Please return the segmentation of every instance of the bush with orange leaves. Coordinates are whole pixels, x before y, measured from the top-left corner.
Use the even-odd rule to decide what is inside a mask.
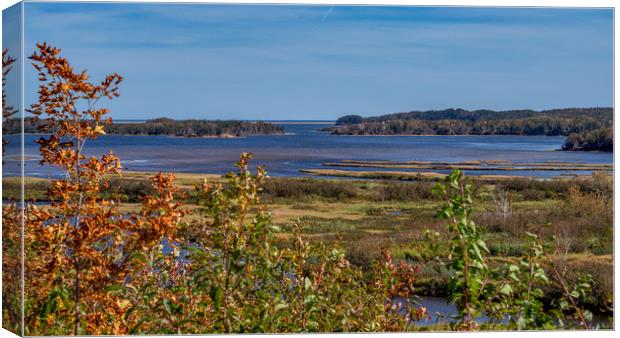
[[[40,128],[49,135],[38,140],[43,164],[53,165],[66,174],[64,179],[53,180],[48,194],[53,198],[50,207],[28,206],[26,212],[25,252],[26,256],[25,283],[26,303],[25,314],[25,333],[30,335],[53,334],[104,334],[123,333],[123,329],[116,327],[117,317],[122,315],[123,306],[107,295],[106,287],[124,282],[141,263],[135,257],[136,252],[155,250],[164,237],[172,237],[182,213],[177,203],[171,202],[178,191],[172,186],[173,176],[156,175],[152,180],[158,194],[145,199],[143,211],[137,215],[124,215],[119,213],[113,201],[102,198],[101,190],[106,186],[108,177],[121,174],[120,160],[111,152],[100,157],[86,157],[83,152],[86,141],[105,134],[105,126],[111,123],[107,109],[94,107],[103,98],[111,99],[118,96],[118,86],[123,78],[117,74],[110,75],[98,84],[91,83],[86,72],[75,72],[66,59],[60,56],[60,50],[45,44],[38,44],[36,52],[30,57],[40,78],[39,99],[29,110],[35,117],[45,118],[46,124]]]
[[[29,111],[46,123],[40,128],[49,135],[38,140],[43,164],[55,166],[66,175],[53,181],[49,192],[51,206],[28,205],[25,214],[25,335],[90,335],[146,333],[297,332],[367,331],[408,330],[412,321],[424,314],[425,310],[392,301],[399,297],[410,298],[417,270],[405,264],[394,265],[387,254],[385,262],[377,263],[374,275],[368,276],[348,262],[340,249],[323,245],[311,245],[303,241],[299,230],[293,250],[276,246],[275,231],[270,215],[260,203],[258,196],[267,173],[260,167],[254,175],[248,168],[249,154],[241,154],[237,173],[226,174],[227,184],[206,182],[196,190],[199,201],[198,219],[189,224],[183,222],[179,190],[175,187],[173,174],[152,176],[155,193],[145,198],[140,213],[120,213],[116,203],[101,193],[110,178],[121,174],[120,160],[111,152],[100,157],[85,157],[83,150],[88,140],[105,134],[105,127],[111,123],[107,109],[94,107],[102,98],[111,99],[117,96],[122,77],[113,73],[97,84],[90,83],[86,72],[75,72],[59,50],[46,44],[38,44],[36,52],[30,57],[39,73],[39,100]],[[3,208],[3,219],[19,220],[14,205]]]
[[[20,230],[21,224],[20,220],[21,210],[17,204],[3,205],[2,212],[2,310],[2,320],[4,328],[16,334],[21,334],[21,258],[21,234]]]
[[[3,257],[2,264],[2,288],[3,326],[12,332],[17,334],[21,334],[21,233],[20,228],[21,222],[21,209],[14,203],[2,208],[2,237],[3,235],[2,248]],[[8,49],[5,49],[2,54],[2,104],[3,134],[7,119],[16,113],[16,109],[9,103],[5,89],[7,77],[13,68],[12,64],[16,61],[9,53]],[[3,136],[2,143],[2,150],[3,158],[5,153],[5,147],[8,143]]]

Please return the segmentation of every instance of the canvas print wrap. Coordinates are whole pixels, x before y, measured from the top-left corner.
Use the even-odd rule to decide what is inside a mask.
[[[94,335],[521,330],[613,330],[613,8],[565,8],[187,4],[24,1],[3,10],[2,327],[20,336]]]
[[[21,46],[22,32],[22,6],[18,4],[3,10],[3,29],[2,44],[3,48],[2,65],[2,110],[3,114],[2,161],[2,295],[2,327],[17,335],[22,334],[23,302],[23,243],[22,239],[23,219],[23,199],[24,187],[22,180],[24,176],[19,166],[22,162],[22,134],[19,122],[14,126],[18,129],[13,137],[8,136],[5,121],[21,121],[23,112],[22,105],[22,82],[23,76],[21,64],[23,59]],[[5,165],[12,161],[16,166],[13,172],[5,171]]]

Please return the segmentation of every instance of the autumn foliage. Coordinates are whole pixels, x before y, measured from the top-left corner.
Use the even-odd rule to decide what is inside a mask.
[[[158,196],[145,199],[143,212],[136,215],[124,215],[119,213],[113,201],[102,198],[101,190],[111,176],[120,175],[120,160],[111,152],[98,157],[87,157],[82,153],[87,141],[105,134],[105,126],[112,123],[106,108],[96,108],[96,104],[103,98],[111,99],[118,96],[118,86],[123,78],[116,74],[108,76],[100,83],[91,83],[86,72],[75,72],[66,59],[60,56],[60,50],[45,44],[38,44],[38,50],[30,58],[39,75],[39,101],[28,110],[36,117],[44,117],[47,123],[40,128],[51,135],[38,139],[43,164],[55,166],[65,174],[65,178],[53,180],[49,193],[52,198],[51,207],[38,207],[30,204],[26,211],[26,269],[25,274],[26,300],[26,334],[100,334],[123,333],[122,329],[115,326],[123,312],[123,306],[107,295],[106,286],[123,283],[138,266],[134,257],[135,252],[155,247],[165,237],[170,236],[181,214],[170,201],[176,191],[171,184],[173,177],[161,174],[153,178]]]
[[[2,213],[2,251],[3,255],[2,268],[2,289],[3,297],[2,301],[4,326],[14,333],[21,334],[21,259],[19,258],[21,254],[21,210],[17,204],[3,206]],[[4,122],[9,118],[16,113],[16,109],[9,104],[6,91],[6,82],[8,74],[13,70],[12,64],[17,60],[9,55],[8,49],[4,49],[2,56],[2,117]],[[8,143],[3,136],[2,143],[2,154],[5,155],[5,147]],[[3,124],[3,133],[4,129],[5,124]]]
[[[87,142],[104,134],[111,121],[106,108],[97,108],[97,103],[118,97],[122,76],[111,74],[99,83],[90,82],[88,73],[75,71],[57,48],[42,43],[30,58],[39,76],[39,99],[29,110],[38,120],[44,136],[39,139],[41,164],[54,166],[65,175],[53,181],[49,192],[51,204],[46,206],[27,205],[25,212],[25,335],[90,335],[146,333],[284,332],[406,330],[409,322],[424,313],[422,309],[412,311],[412,316],[400,316],[402,304],[392,304],[391,299],[402,293],[404,297],[410,295],[417,270],[405,265],[394,266],[390,260],[377,265],[377,273],[369,278],[359,269],[352,267],[337,248],[317,247],[308,244],[298,235],[293,250],[277,247],[269,214],[259,202],[259,192],[267,174],[261,168],[254,175],[248,168],[249,154],[241,154],[237,172],[226,176],[227,184],[207,182],[196,188],[201,207],[196,211],[197,221],[181,222],[185,212],[178,198],[182,195],[174,184],[174,175],[161,173],[151,178],[155,193],[143,199],[141,212],[118,212],[119,205],[101,193],[112,177],[121,175],[121,162],[112,152],[96,157],[87,157],[84,152]],[[17,209],[13,204],[3,207],[3,220],[18,225]],[[12,314],[4,310],[3,317],[8,318]],[[17,240],[9,235],[4,240]]]

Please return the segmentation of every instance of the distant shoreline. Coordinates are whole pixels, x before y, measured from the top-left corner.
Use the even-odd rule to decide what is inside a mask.
[[[335,121],[259,121],[262,122],[274,124],[281,124],[288,125],[286,124],[305,125],[335,125]],[[253,122],[258,122],[256,121],[250,121]]]
[[[246,135],[242,136],[228,135],[230,134],[219,136],[213,135],[191,136],[176,135],[160,134],[153,135],[147,134],[123,134],[111,133],[107,133],[101,136],[119,136],[142,137],[160,137],[183,138],[195,138],[197,139],[202,138],[225,139],[237,139],[246,138],[249,136],[254,136],[277,135],[285,135],[284,133],[276,134],[264,134]],[[41,135],[51,135],[48,133],[24,133],[24,135],[34,135],[32,136]],[[18,134],[8,134],[11,135],[20,135]]]
[[[501,137],[508,136],[512,137],[516,136],[523,137],[566,137],[562,135],[557,135],[553,136],[549,135],[534,135],[512,134],[452,134],[448,135],[434,134],[357,134],[353,135],[349,134],[329,134],[332,136],[360,137],[366,137],[370,136],[375,137],[426,137],[430,136],[437,137],[465,137],[482,136]],[[329,133],[328,130],[324,132]]]

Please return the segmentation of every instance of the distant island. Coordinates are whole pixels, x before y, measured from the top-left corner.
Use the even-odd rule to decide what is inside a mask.
[[[506,111],[453,109],[396,113],[373,117],[364,117],[357,115],[348,115],[338,118],[334,126],[320,129],[333,135],[384,136],[415,135],[510,135],[537,136],[567,136],[561,150],[574,151],[613,151],[613,108],[566,108],[540,111],[528,110],[510,110]],[[271,122],[228,120],[176,120],[169,118],[158,118],[140,122],[115,122],[106,127],[107,134],[122,135],[162,135],[184,137],[206,137],[227,138],[242,137],[252,135],[271,135],[284,134],[284,128]],[[31,134],[40,133],[40,126],[46,124],[45,120],[38,120],[27,116],[24,120],[24,132]],[[19,134],[21,130],[20,118],[11,118],[4,121],[3,130],[4,134]]]
[[[339,118],[334,127],[322,129],[334,135],[487,135],[568,136],[562,150],[586,150],[613,151],[613,108],[567,108],[540,111],[528,110],[511,110],[505,111],[452,109],[428,111],[415,111],[364,118],[358,115],[347,115]]]
[[[265,122],[255,122],[232,120],[176,120],[168,118],[158,118],[140,122],[115,122],[106,127],[106,134],[125,135],[162,135],[184,137],[241,137],[251,135],[261,135],[284,134],[284,129],[280,126]],[[41,125],[47,123],[44,119],[38,121],[31,117],[27,117],[24,121],[24,133],[39,133]],[[20,119],[13,118],[5,121],[4,130],[5,134],[17,134],[21,132]]]

